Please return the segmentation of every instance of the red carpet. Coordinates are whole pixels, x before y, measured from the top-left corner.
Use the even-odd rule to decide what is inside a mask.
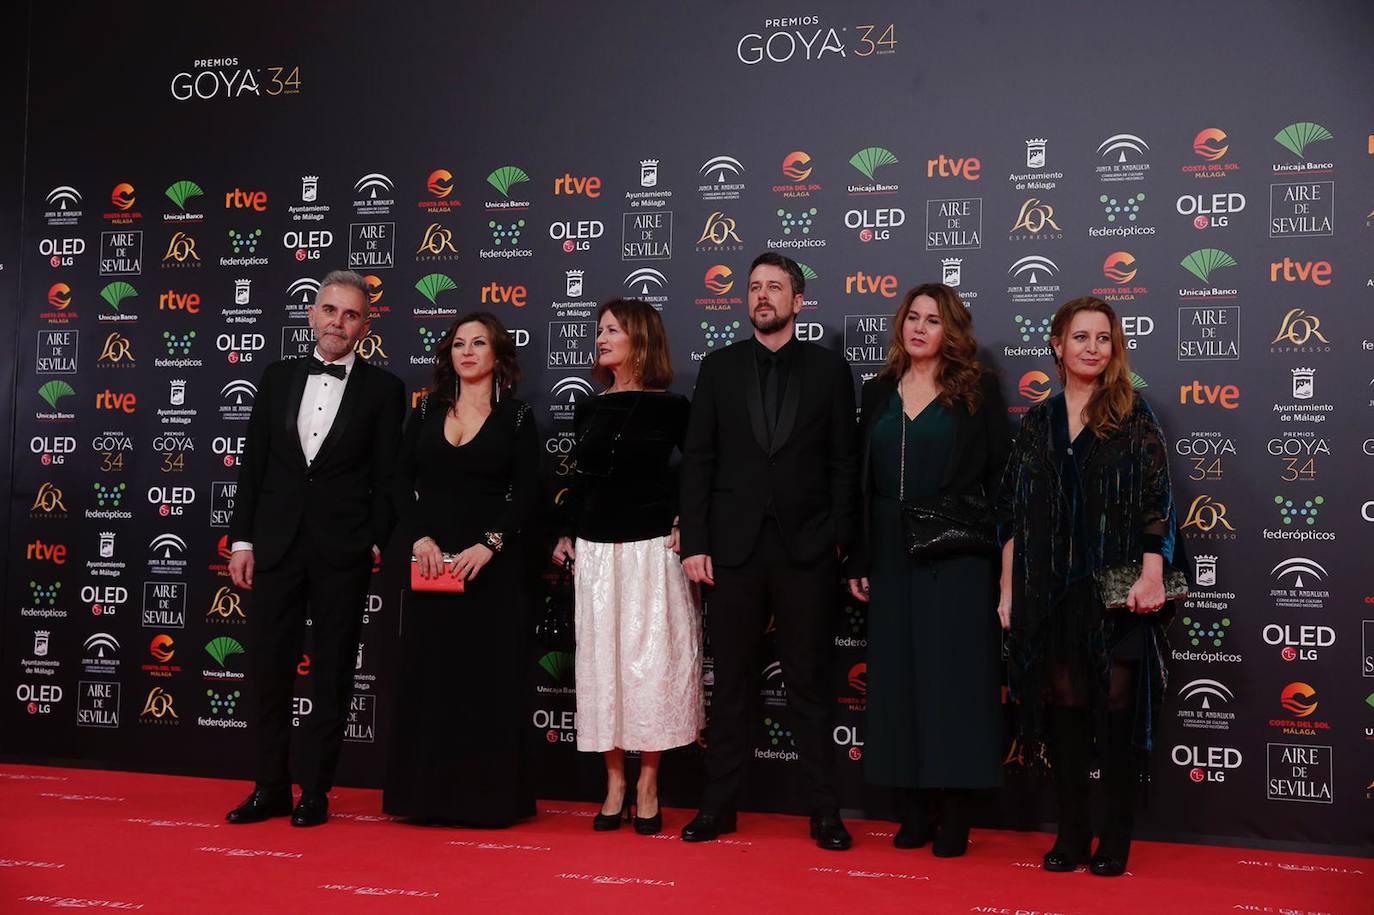
[[[807,840],[803,819],[772,815],[744,815],[739,833],[708,845],[684,845],[676,834],[691,812],[666,810],[664,835],[647,839],[628,830],[594,835],[590,827],[593,805],[545,801],[536,820],[506,831],[410,827],[381,816],[378,791],[341,789],[332,796],[332,823],[313,830],[294,829],[283,819],[238,828],[223,823],[222,814],[248,791],[245,783],[98,771],[0,765],[0,912],[35,912],[60,906],[180,913],[259,912],[817,912],[965,912],[1043,915],[1050,913],[1190,913],[1195,912],[1374,913],[1374,863],[1366,859],[1137,842],[1128,877],[1108,881],[1088,874],[1043,874],[1038,861],[1050,840],[1042,834],[978,831],[965,859],[935,860],[927,849],[900,852],[890,846],[891,826],[881,822],[851,821],[857,847],[849,853],[820,852]]]

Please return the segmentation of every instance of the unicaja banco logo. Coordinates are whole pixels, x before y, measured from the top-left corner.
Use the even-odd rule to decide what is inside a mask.
[[[875,179],[875,172],[881,167],[898,163],[898,159],[895,155],[885,148],[875,146],[862,149],[854,154],[849,160],[850,164],[871,181]]]
[[[1307,147],[1314,143],[1333,139],[1331,132],[1321,125],[1313,122],[1298,122],[1281,129],[1273,139],[1300,159],[1305,156]]]
[[[55,411],[59,401],[65,397],[75,395],[75,389],[68,383],[61,380],[51,380],[40,387],[38,391],[39,397]]]
[[[1215,248],[1205,248],[1196,250],[1188,255],[1180,262],[1181,266],[1204,283],[1211,282],[1212,273],[1218,269],[1238,266],[1237,261],[1228,253],[1223,250]]]
[[[185,210],[187,201],[192,197],[203,196],[204,192],[200,186],[193,181],[183,179],[175,182],[166,189],[165,194],[179,209]]]
[[[562,651],[550,651],[539,659],[538,664],[549,676],[559,683],[565,685],[571,682],[575,671],[575,657],[572,652]]]
[[[437,298],[440,292],[457,289],[456,283],[449,276],[439,273],[431,273],[421,278],[416,284],[415,288],[432,304],[437,304]]]
[[[220,667],[226,667],[226,659],[232,655],[245,653],[242,644],[232,637],[222,636],[214,639],[205,646],[205,650]]]
[[[137,291],[129,282],[117,281],[108,284],[101,290],[100,296],[107,304],[117,312],[120,311],[120,306],[123,301],[138,295]]]
[[[511,187],[518,183],[528,182],[530,179],[527,173],[517,166],[503,166],[490,173],[487,177],[487,182],[505,197],[509,198]]]

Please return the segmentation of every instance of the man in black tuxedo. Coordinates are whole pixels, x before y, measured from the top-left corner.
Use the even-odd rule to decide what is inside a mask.
[[[311,357],[273,362],[263,373],[249,422],[230,532],[233,549],[228,571],[235,586],[254,591],[252,614],[255,627],[254,678],[259,745],[255,789],[244,803],[227,814],[229,823],[251,823],[291,813],[293,826],[318,826],[328,819],[328,800],[350,703],[352,676],[371,569],[395,522],[390,483],[404,412],[404,385],[396,376],[367,364],[353,349],[369,328],[369,298],[365,280],[355,272],[329,272],[307,314],[317,342]],[[314,707],[302,726],[306,759],[296,761],[301,777],[301,797],[293,812],[288,752],[291,738],[293,687],[308,617],[312,624],[311,676],[315,684]]]
[[[699,814],[682,830],[685,841],[708,841],[736,829],[735,805],[749,748],[749,716],[758,687],[759,651],[770,611],[776,622],[776,638],[786,686],[789,719],[807,786],[812,835],[822,849],[845,850],[852,842],[840,818],[831,775],[833,755],[827,677],[834,614],[838,611],[839,555],[854,536],[856,513],[854,382],[842,356],[794,336],[795,318],[803,303],[804,278],[796,262],[780,254],[766,251],[751,264],[748,308],[755,336],[709,356],[700,364],[681,466],[681,547],[688,578],[712,587],[706,621],[715,670],[706,761],[707,785]]]

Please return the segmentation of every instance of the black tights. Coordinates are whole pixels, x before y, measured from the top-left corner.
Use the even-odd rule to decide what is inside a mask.
[[[1137,662],[1113,662],[1107,705],[1111,712],[1124,712],[1133,708],[1135,697],[1135,688],[1138,666]],[[1087,692],[1080,678],[1074,675],[1067,663],[1057,663],[1051,668],[1053,700],[1056,706],[1083,708],[1089,705]]]

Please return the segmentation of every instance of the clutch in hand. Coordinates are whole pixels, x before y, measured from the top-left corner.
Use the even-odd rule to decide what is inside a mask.
[[[1142,563],[1134,562],[1117,565],[1094,572],[1094,579],[1098,594],[1104,606],[1108,608],[1125,608],[1130,591],[1142,573]],[[1185,598],[1188,593],[1188,582],[1185,574],[1179,569],[1165,565],[1164,574],[1165,602]]]
[[[465,589],[465,581],[460,577],[454,576],[451,571],[451,565],[457,559],[454,554],[443,553],[444,570],[435,578],[427,578],[420,574],[420,566],[416,557],[412,556],[410,571],[410,591],[417,592],[462,593]]]

